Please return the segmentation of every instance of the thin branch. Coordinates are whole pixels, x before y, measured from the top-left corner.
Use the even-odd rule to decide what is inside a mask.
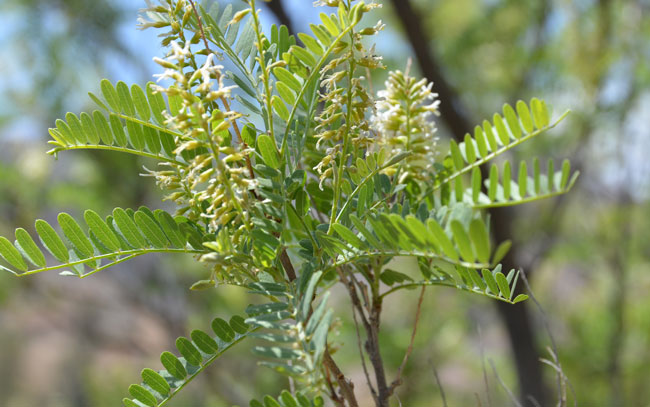
[[[398,369],[397,374],[395,379],[390,386],[389,390],[389,394],[393,394],[394,390],[400,385],[402,384],[402,377],[403,371],[412,352],[420,316],[421,312],[421,308],[424,296],[426,286],[422,286],[419,297],[417,305],[415,319],[411,336],[409,345],[403,359],[401,364]]]
[[[521,269],[519,274],[528,292],[530,298],[536,306],[541,316],[542,322],[550,340],[552,348],[549,350],[557,366],[556,371],[558,371],[557,378],[558,395],[560,404],[560,406],[566,406],[566,400],[563,396],[563,383],[567,383],[571,389],[573,388],[570,382],[564,373],[560,362],[558,358],[558,349],[557,344],[551,330],[547,315],[539,302],[533,293],[524,271]],[[574,393],[574,406],[577,407],[577,401]],[[544,360],[540,358],[543,362]]]
[[[348,403],[350,407],[357,407],[359,406],[354,393],[354,387],[353,383],[346,378],[337,365],[331,356],[330,352],[328,347],[326,347],[323,358],[323,363],[327,369],[333,373],[341,391],[342,395]]]
[[[437,370],[433,364],[434,363],[430,360],[432,367],[433,372],[436,382],[441,394],[442,402],[444,407],[448,407],[448,406],[445,393],[441,382],[438,374]],[[479,398],[479,402],[480,404],[480,400]]]
[[[502,387],[506,392],[509,396],[511,400],[516,407],[523,407],[522,405],[517,399],[513,393],[508,387],[499,375],[493,361],[490,359],[488,360],[493,370],[493,372],[495,376],[499,382]]]
[[[362,345],[359,324],[356,314],[357,314],[357,310],[353,307],[352,313],[356,331],[357,338],[357,342],[360,356],[363,370],[366,380],[368,386],[376,403],[378,401],[377,396],[377,392],[372,384],[365,360],[365,353]]]
[[[344,401],[337,394],[331,379],[330,375],[330,371],[325,366],[325,377],[328,388],[330,391],[330,399],[335,403],[337,407],[345,407]]]
[[[479,337],[481,364],[483,375],[483,379],[485,387],[485,391],[488,405],[488,407],[492,407],[490,393],[487,371],[485,364],[485,359],[484,344],[481,329],[479,325],[477,328]]]

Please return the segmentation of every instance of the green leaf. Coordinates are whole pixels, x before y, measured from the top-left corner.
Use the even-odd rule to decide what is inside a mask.
[[[481,186],[482,176],[481,171],[479,167],[475,167],[472,171],[472,199],[474,203],[478,203],[479,198],[481,191]]]
[[[391,286],[397,283],[402,283],[406,281],[414,281],[411,277],[403,273],[402,273],[389,269],[380,274],[380,279],[385,285]]]
[[[116,85],[116,90],[119,98],[120,110],[124,113],[129,116],[135,116],[135,110],[128,86],[123,81],[119,81]]]
[[[516,104],[517,113],[520,119],[524,129],[528,133],[532,133],[534,130],[534,126],[532,118],[530,112],[526,103],[519,99]]]
[[[191,341],[183,337],[179,337],[176,341],[176,346],[179,351],[189,364],[196,366],[200,366],[202,361],[201,355],[198,349],[193,345]]]
[[[144,238],[140,233],[135,223],[123,208],[115,208],[113,212],[113,217],[116,225],[120,232],[131,246],[135,248],[144,248],[147,244]]]
[[[165,119],[163,113],[167,108],[163,96],[159,92],[155,92],[152,85],[156,85],[152,82],[148,82],[146,86],[147,99],[151,108],[151,111],[155,120],[158,124],[164,124]]]
[[[307,318],[315,292],[317,284],[318,284],[322,275],[322,271],[318,271],[312,275],[302,298],[300,304],[298,308],[300,312],[301,310],[303,320]]]
[[[203,331],[199,330],[193,330],[190,335],[191,338],[195,345],[203,352],[207,354],[215,354],[219,348],[217,343],[213,338]]]
[[[75,114],[68,112],[66,115],[66,120],[68,124],[74,138],[79,144],[84,144],[87,142],[87,138],[84,133],[79,118]]]
[[[141,119],[145,121],[149,121],[151,114],[150,108],[145,94],[141,87],[135,84],[131,85],[131,94],[134,105],[138,115]]]
[[[272,96],[272,105],[275,111],[282,120],[287,121],[289,120],[290,114],[290,113],[287,107],[280,97],[276,96]]]
[[[528,180],[527,166],[525,161],[521,161],[520,164],[519,169],[518,182],[519,190],[519,194],[522,198],[526,196],[527,194],[527,178]]]
[[[93,113],[93,120],[97,131],[100,138],[101,142],[107,145],[113,145],[113,134],[109,126],[109,124],[105,116],[99,111],[95,110]]]
[[[271,358],[296,360],[300,359],[303,355],[302,351],[281,347],[269,347],[257,346],[253,348],[253,353],[259,356]]]
[[[498,295],[499,293],[499,289],[497,284],[491,271],[487,269],[483,269],[482,272],[483,278],[488,287],[490,291],[493,295]]]
[[[90,229],[103,245],[111,251],[116,252],[120,250],[120,243],[117,237],[98,214],[91,210],[87,210],[84,214],[84,218]]]
[[[60,262],[67,262],[69,259],[69,253],[64,243],[56,232],[46,221],[40,219],[35,222],[35,227],[36,231],[39,236],[41,241],[48,251]]]
[[[169,384],[160,374],[149,368],[142,369],[141,375],[144,383],[151,387],[155,391],[159,393],[164,396],[168,394],[171,390]]]
[[[296,95],[293,90],[282,82],[278,82],[276,85],[278,93],[282,99],[291,105],[294,105],[296,102]]]
[[[506,104],[503,107],[503,113],[509,128],[513,136],[517,139],[521,138],[522,134],[521,128],[519,122],[519,120],[513,108],[510,105]]]
[[[110,125],[116,141],[120,147],[127,147],[127,138],[124,129],[123,125],[118,116],[114,114],[110,114],[109,119]]]
[[[32,238],[26,230],[22,228],[18,228],[15,232],[17,246],[24,252],[26,258],[37,267],[45,267],[46,265],[45,257],[41,251],[37,246]]]
[[[477,218],[476,218],[471,221],[469,229],[470,235],[476,251],[478,259],[483,263],[488,263],[490,256],[490,241],[488,233],[485,225],[483,221]]]
[[[94,254],[94,250],[91,242],[74,219],[68,213],[60,213],[57,218],[62,230],[64,234],[83,256],[90,257]]]
[[[168,246],[169,242],[165,236],[165,235],[160,227],[153,218],[149,216],[142,212],[143,211],[138,210],[134,215],[134,219],[137,226],[143,233],[146,238],[151,242],[154,247],[159,248],[163,248]]]
[[[499,272],[495,274],[495,279],[499,289],[503,297],[507,299],[510,299],[511,295],[511,291],[507,280],[505,275],[503,273]]]
[[[194,282],[190,288],[190,289],[195,291],[208,289],[213,288],[216,286],[216,281],[212,279],[208,279],[210,280],[201,280]]]
[[[460,253],[462,258],[466,261],[471,262],[475,260],[474,252],[473,252],[470,240],[465,229],[460,221],[455,219],[450,222],[451,230]]]
[[[157,405],[157,400],[155,396],[149,391],[142,386],[138,384],[131,384],[128,390],[132,397],[139,401],[147,406],[154,407]]]
[[[277,67],[273,69],[273,73],[279,81],[290,88],[296,92],[300,92],[302,85],[298,79],[289,71],[282,67]]]
[[[283,390],[280,396],[280,398],[283,404],[283,407],[299,407],[297,402],[295,398],[286,390]]]
[[[264,163],[270,167],[275,169],[279,169],[281,165],[280,158],[275,142],[271,138],[271,137],[265,134],[261,134],[257,139],[257,146],[263,159]]]
[[[547,107],[545,103],[534,97],[531,101],[531,105],[533,116],[535,122],[535,126],[539,129],[541,129],[549,125],[550,119]]]
[[[118,112],[120,111],[120,105],[118,93],[112,84],[108,79],[103,79],[100,84],[101,91],[104,97],[113,111]]]
[[[429,229],[432,233],[444,254],[452,260],[456,262],[459,258],[458,253],[454,247],[452,242],[446,234],[440,225],[433,219],[429,218],[427,221],[427,225]]]
[[[450,151],[453,162],[456,169],[462,169],[464,166],[464,161],[461,153],[457,143],[452,139],[450,142]]]
[[[355,248],[361,250],[365,246],[362,240],[357,237],[351,230],[344,226],[338,223],[331,225],[335,231],[349,244]]]
[[[212,322],[211,326],[216,335],[224,342],[231,342],[235,337],[235,332],[228,323],[224,320],[220,318],[215,318]]]
[[[237,333],[241,335],[243,335],[247,332],[250,327],[245,321],[244,323],[244,318],[238,315],[233,315],[230,319],[230,327]]]
[[[165,350],[161,355],[160,359],[162,364],[169,373],[177,379],[182,380],[187,376],[187,372],[185,368],[181,362],[176,356],[169,352]]]
[[[488,154],[488,147],[486,142],[486,138],[482,128],[479,126],[475,126],[474,135],[474,139],[475,139],[480,156],[482,158],[486,157]]]
[[[142,407],[142,404],[140,403],[135,403],[137,402],[130,400],[132,399],[125,398],[121,401],[123,401],[123,406],[126,407]]]
[[[476,153],[474,146],[474,143],[470,135],[471,134],[466,134],[464,140],[463,147],[464,145],[465,155],[466,161],[471,164],[477,160]]]
[[[305,328],[305,332],[309,337],[313,334],[315,330],[318,326],[321,319],[326,311],[327,304],[330,294],[329,292],[325,292],[318,306],[314,311],[310,317],[308,322]]]
[[[566,188],[569,179],[570,173],[570,164],[569,160],[565,159],[563,162],[562,167],[561,177],[559,189],[562,190]]]
[[[100,140],[99,135],[98,135],[91,117],[88,113],[84,112],[80,114],[82,130],[90,144],[98,144]]]
[[[154,211],[154,213],[156,219],[162,228],[166,236],[174,247],[180,248],[184,247],[186,243],[185,236],[181,232],[179,226],[171,215],[165,211],[158,209]]]
[[[5,260],[13,266],[18,269],[22,271],[27,271],[28,267],[20,253],[11,243],[11,242],[4,237],[0,236],[0,253]]]
[[[511,196],[511,168],[510,163],[511,162],[507,161],[504,163],[502,183],[503,183],[503,190],[504,200],[509,200]]]
[[[492,263],[494,265],[498,264],[505,256],[509,250],[512,244],[511,240],[507,240],[499,244],[499,245],[495,251],[493,256]]]
[[[515,304],[526,300],[530,297],[528,295],[524,294],[519,294],[519,296],[518,294],[512,302]]]

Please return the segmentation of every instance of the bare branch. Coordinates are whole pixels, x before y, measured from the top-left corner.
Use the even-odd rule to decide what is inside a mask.
[[[339,386],[342,395],[348,403],[350,407],[357,407],[359,406],[354,393],[354,387],[353,383],[346,378],[337,365],[331,356],[331,355],[327,346],[323,358],[323,362],[326,368],[327,369],[332,372]]]
[[[506,392],[515,406],[518,407],[523,407],[522,405],[515,396],[499,375],[493,361],[490,359],[488,360],[493,370],[493,372],[495,376],[499,382],[502,387]]]
[[[409,345],[397,373],[396,379],[392,383],[389,389],[389,393],[393,394],[394,390],[402,383],[402,377],[403,371],[405,367],[412,352],[420,316],[421,312],[421,307],[423,300],[425,289],[426,286],[422,286],[417,305],[415,319]]]
[[[359,327],[359,323],[356,315],[357,313],[356,308],[353,308],[352,313],[356,331],[358,347],[362,365],[363,371],[366,378],[367,384],[376,403],[378,401],[377,397],[377,393],[375,389],[372,384],[367,368],[365,360],[365,353],[363,349]]]

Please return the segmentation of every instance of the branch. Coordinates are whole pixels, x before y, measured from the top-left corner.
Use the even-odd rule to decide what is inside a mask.
[[[396,378],[392,383],[389,389],[389,393],[392,394],[397,387],[402,384],[402,374],[408,360],[412,352],[418,325],[421,312],[421,307],[423,300],[426,285],[422,287],[418,301],[417,306],[415,319],[409,345],[406,353],[398,370]],[[444,398],[444,392],[443,395]]]
[[[346,379],[344,375],[338,367],[336,363],[331,356],[328,346],[326,349],[324,353],[323,362],[327,370],[331,371],[334,375],[337,382],[341,390],[342,395],[348,402],[350,407],[357,407],[359,406],[354,393],[354,386],[352,382]]]

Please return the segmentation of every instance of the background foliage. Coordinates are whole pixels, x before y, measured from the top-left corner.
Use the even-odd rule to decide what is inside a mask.
[[[644,375],[650,362],[650,322],[648,318],[647,221],[648,129],[642,123],[648,112],[649,5],[642,1],[436,1],[385,1],[382,17],[391,23],[378,41],[389,68],[403,68],[405,58],[415,53],[414,65],[435,82],[434,90],[446,80],[454,102],[442,95],[442,108],[457,110],[456,114],[444,112],[440,132],[452,137],[466,116],[471,123],[498,110],[502,102],[542,95],[560,112],[570,106],[575,112],[550,139],[540,138],[526,146],[538,156],[573,156],[584,174],[572,195],[557,202],[538,203],[494,217],[507,229],[516,231],[512,262],[527,269],[558,345],[560,359],[583,405],[646,405],[650,398]],[[133,49],[156,46],[154,37],[134,32],[135,8],[132,2],[44,2],[5,1],[0,7],[3,31],[0,115],[4,150],[0,153],[0,235],[10,235],[13,228],[39,217],[49,220],[62,209],[78,215],[88,206],[103,214],[118,205],[156,204],[159,194],[131,175],[139,171],[139,161],[128,157],[102,154],[77,154],[62,161],[44,159],[46,128],[67,110],[78,111],[86,103],[78,89],[96,89],[100,77],[144,83],[154,71],[147,53],[134,54]],[[247,300],[235,291],[220,288],[220,296],[185,291],[201,274],[201,270],[172,257],[139,261],[88,280],[58,279],[56,275],[16,281],[4,278],[0,286],[1,360],[0,404],[9,406],[42,405],[116,405],[128,384],[137,381],[140,367],[155,364],[159,353],[173,346],[173,339],[211,319],[213,308],[224,318],[245,308]],[[513,347],[510,340],[515,322],[487,301],[439,289],[430,291],[423,306],[423,322],[416,341],[417,353],[408,366],[404,405],[429,406],[435,368],[450,405],[475,403],[474,391],[485,397],[483,370],[487,372],[491,401],[498,406],[507,399],[489,364],[482,366],[481,353],[494,361],[500,378],[516,391],[519,377],[530,373],[531,366],[511,355],[528,341],[517,338]],[[276,394],[280,378],[256,369],[247,349],[236,349],[220,361],[227,369],[213,369],[203,379],[213,391],[187,393],[187,405],[243,404],[254,394]],[[388,365],[398,366],[410,336],[410,321],[403,320],[397,296],[386,308],[385,350]],[[542,318],[530,303],[526,314],[539,355],[549,343]],[[408,4],[416,11],[423,32],[418,37],[401,30],[403,18],[408,18]],[[303,20],[296,2],[285,1],[285,15],[300,26]],[[354,331],[342,329],[340,342],[354,342]],[[551,389],[551,368],[540,369]],[[234,383],[241,376],[253,378],[247,383]],[[351,353],[349,367],[359,365]]]

